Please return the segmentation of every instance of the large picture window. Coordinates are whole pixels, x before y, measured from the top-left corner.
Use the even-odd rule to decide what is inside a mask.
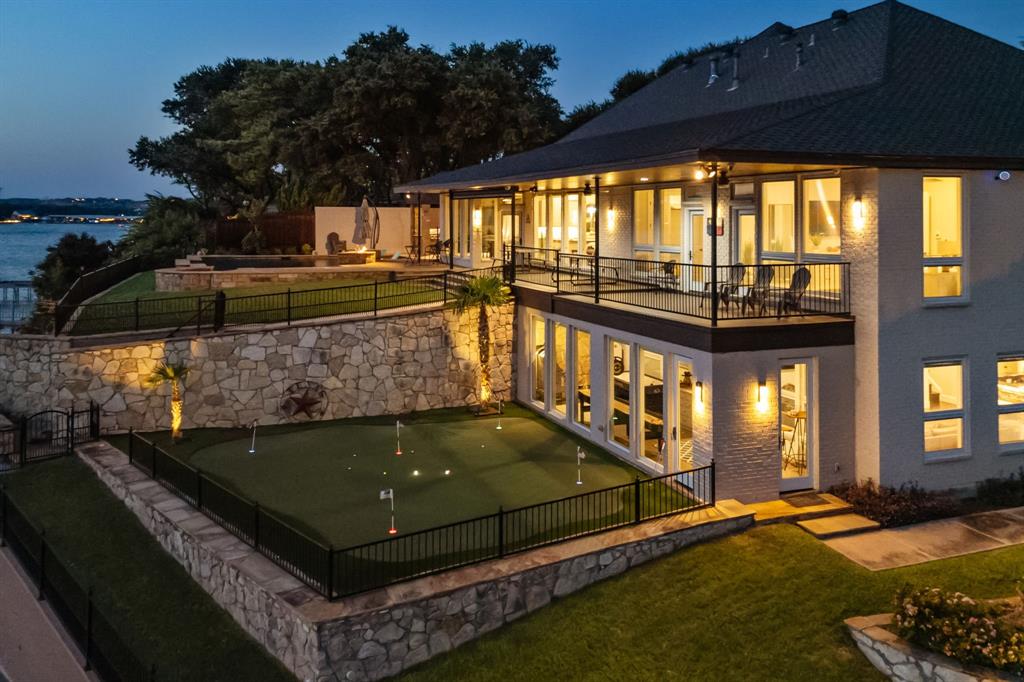
[[[591,420],[591,412],[590,407],[592,395],[592,390],[590,381],[591,367],[591,338],[590,333],[579,329],[574,329],[575,344],[574,348],[575,362],[576,416],[575,421],[582,426],[589,428]]]
[[[840,219],[840,178],[811,178],[803,181],[803,196],[802,227],[803,251],[807,255],[839,256],[841,252]]]
[[[1001,445],[1012,445],[1024,447],[1024,356],[1000,359],[997,363],[998,438]]]
[[[923,371],[924,451],[928,453],[962,450],[963,446],[965,413],[964,406],[964,385],[963,364],[960,360],[925,364]]]
[[[962,182],[960,177],[925,177],[923,181],[922,204],[923,226],[923,294],[925,298],[952,298],[961,297],[963,293],[963,232],[962,209]]]
[[[635,190],[633,196],[633,239],[634,247],[648,247],[653,248],[654,242],[654,190]]]
[[[543,407],[545,402],[546,366],[545,360],[546,350],[546,324],[544,319],[539,317],[532,317],[530,329],[530,348],[529,346],[531,369],[531,399]]]
[[[616,340],[609,340],[608,349],[608,367],[610,380],[609,407],[609,432],[610,440],[628,449],[630,445],[631,417],[631,347],[629,343]]]
[[[548,248],[548,231],[547,212],[546,208],[547,204],[547,197],[544,195],[538,195],[534,197],[533,206],[533,224],[534,246],[538,248]]]
[[[762,183],[762,247],[765,252],[784,254],[795,254],[795,181],[777,181]]]

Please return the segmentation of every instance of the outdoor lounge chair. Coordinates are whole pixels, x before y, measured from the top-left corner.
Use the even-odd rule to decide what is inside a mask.
[[[680,285],[679,263],[674,260],[669,260],[658,265],[651,273],[651,278],[659,287],[667,289],[678,289]]]
[[[742,262],[738,262],[729,267],[728,275],[725,281],[718,283],[718,289],[720,306],[728,310],[730,303],[735,300],[738,304],[740,300],[739,291],[745,277],[746,267]],[[703,310],[704,304],[710,290],[711,284],[709,281],[704,283],[704,296],[701,300],[699,308]]]
[[[773,265],[762,265],[756,267],[755,281],[747,291],[742,301],[742,313],[746,314],[748,307],[752,314],[756,309],[759,316],[763,315],[767,308],[771,290],[771,284],[774,278],[775,272]]]
[[[794,273],[789,288],[782,292],[782,296],[779,300],[777,306],[777,317],[781,317],[785,312],[800,312],[802,299],[811,281],[811,273],[807,267],[800,267]]]

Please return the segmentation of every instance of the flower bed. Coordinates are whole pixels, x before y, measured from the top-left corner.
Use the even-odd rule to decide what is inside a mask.
[[[924,490],[915,484],[904,484],[896,488],[878,485],[870,479],[861,483],[848,483],[833,487],[830,492],[852,505],[854,512],[878,522],[883,527],[899,526],[953,516],[962,512],[961,507],[957,499],[949,493]]]
[[[1024,607],[1020,599],[993,603],[979,602],[957,592],[950,592],[935,588],[915,590],[905,587],[896,593],[893,623],[897,634],[909,641],[967,664],[983,666],[1020,676],[1024,674]]]

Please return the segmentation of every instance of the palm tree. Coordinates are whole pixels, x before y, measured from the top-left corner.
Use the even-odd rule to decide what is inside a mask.
[[[183,364],[174,364],[160,363],[149,376],[146,381],[149,386],[155,388],[167,383],[171,385],[171,419],[172,439],[176,440],[181,437],[182,405],[182,384],[191,370]]]
[[[460,313],[474,306],[479,307],[478,332],[478,342],[481,371],[480,390],[479,394],[481,407],[486,407],[491,394],[490,359],[490,327],[487,307],[505,305],[510,299],[510,290],[498,276],[478,276],[468,281],[459,289],[455,299],[456,308]]]

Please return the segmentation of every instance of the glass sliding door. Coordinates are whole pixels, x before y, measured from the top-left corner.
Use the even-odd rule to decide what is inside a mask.
[[[641,387],[639,394],[641,402],[640,411],[642,415],[642,434],[641,455],[650,463],[662,469],[666,463],[663,457],[665,448],[664,433],[664,394],[663,369],[664,359],[661,354],[642,348],[639,353],[641,372]]]
[[[677,359],[675,377],[678,383],[677,394],[675,436],[678,459],[676,465],[678,470],[684,471],[693,467],[693,380],[692,367],[688,361]]]
[[[545,387],[546,382],[545,349],[546,340],[545,335],[545,319],[533,316],[530,320],[529,339],[529,346],[531,370],[531,400],[539,406],[544,408],[546,396]]]
[[[565,196],[565,226],[566,230],[565,239],[566,240],[565,251],[572,254],[581,253],[580,245],[581,211],[580,194],[573,193]]]
[[[480,257],[486,264],[498,257],[497,224],[497,216],[494,198],[474,201],[473,220],[473,231],[480,235]]]
[[[546,204],[547,198],[543,195],[536,195],[533,201],[533,245],[538,248],[548,248],[548,228]]]
[[[560,195],[551,195],[548,215],[550,227],[550,248],[561,251],[564,236],[563,233],[563,197]]]
[[[576,410],[574,420],[583,427],[589,428],[591,423],[591,403],[592,395],[590,374],[591,376],[591,337],[589,333],[583,330],[575,329],[573,333],[575,342],[574,347],[575,372]]]
[[[561,416],[565,416],[568,402],[567,385],[567,373],[568,330],[566,325],[558,322],[552,324],[553,328],[553,374],[552,397],[552,411]]]
[[[631,415],[631,347],[629,343],[610,339],[608,347],[608,356],[607,360],[610,380],[609,393],[609,440],[629,450],[631,444],[630,435],[631,427],[630,423]]]
[[[797,361],[784,364],[780,367],[778,379],[779,395],[778,403],[780,436],[782,490],[799,490],[813,487],[813,471],[814,459],[812,429],[815,422],[814,403],[812,397],[811,364],[807,361]]]

